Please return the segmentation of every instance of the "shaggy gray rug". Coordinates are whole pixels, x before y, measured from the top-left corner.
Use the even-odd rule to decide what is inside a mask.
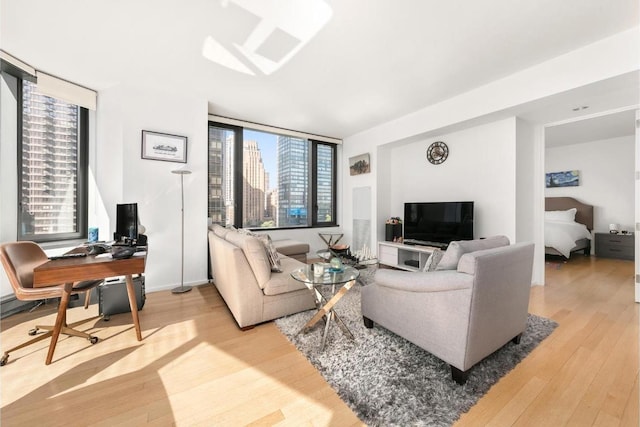
[[[377,325],[372,329],[366,329],[363,325],[360,308],[360,285],[355,285],[336,305],[336,311],[354,335],[355,341],[347,339],[334,322],[332,323],[324,352],[319,349],[324,323],[319,321],[307,334],[296,334],[314,314],[315,310],[303,312],[276,320],[276,324],[283,333],[310,361],[364,423],[371,426],[449,426],[472,407],[498,380],[512,369],[558,326],[554,321],[533,315],[529,316],[527,328],[518,346],[510,342],[501,349],[472,368],[467,383],[461,387],[452,380],[449,365],[409,342]]]

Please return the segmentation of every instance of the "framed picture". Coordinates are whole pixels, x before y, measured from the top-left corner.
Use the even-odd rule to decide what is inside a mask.
[[[546,188],[579,186],[579,170],[570,170],[572,171],[567,171],[546,173]]]
[[[156,160],[183,163],[187,163],[187,137],[168,134],[142,130],[142,159]]]
[[[356,175],[368,173],[370,172],[370,158],[369,153],[360,155],[349,158],[349,163],[350,175]]]

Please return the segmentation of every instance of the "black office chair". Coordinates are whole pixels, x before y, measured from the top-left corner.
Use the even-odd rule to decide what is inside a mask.
[[[33,242],[24,241],[0,244],[0,259],[18,300],[32,301],[50,298],[62,298],[64,285],[55,285],[33,288],[33,273],[35,268],[49,260],[40,246]],[[0,366],[7,365],[10,353],[47,338],[53,335],[54,326],[37,325],[34,329],[29,330],[29,335],[37,335],[39,330],[46,330],[47,332],[6,351],[0,359]],[[60,333],[89,339],[92,344],[96,344],[99,338],[72,328],[93,319],[86,319],[67,326],[66,319],[66,310],[61,313],[63,317]],[[86,293],[85,310],[88,306],[88,298],[90,290],[102,283],[102,279],[74,283],[72,294]],[[51,342],[46,364],[52,358],[56,343]]]

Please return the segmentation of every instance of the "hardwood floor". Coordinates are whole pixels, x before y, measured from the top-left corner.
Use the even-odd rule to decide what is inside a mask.
[[[575,255],[569,262],[546,262],[546,286],[532,288],[529,312],[553,319],[560,324],[550,336],[510,373],[499,381],[468,413],[463,415],[456,425],[529,426],[601,426],[638,426],[638,340],[639,306],[634,301],[634,262]]]
[[[207,425],[349,426],[362,424],[302,355],[280,334],[272,321],[245,332],[239,330],[213,285],[202,285],[185,294],[175,295],[167,291],[148,294],[144,309],[140,313],[144,341],[137,342],[129,314],[114,315],[109,322],[94,319],[83,327],[101,338],[94,347],[85,339],[64,337],[58,344],[52,365],[44,366],[48,340],[12,353],[8,364],[1,368],[1,426],[28,425]],[[530,312],[555,319],[560,325],[532,354],[498,382],[456,425],[537,426],[638,425],[638,305],[633,302],[633,262],[577,256],[568,263],[547,263],[547,287],[532,287]],[[31,313],[21,313],[1,321],[1,342],[3,350],[28,338],[26,332],[36,323],[53,323],[55,306],[44,306]],[[81,307],[70,310],[69,322],[98,314],[96,304],[86,311]]]

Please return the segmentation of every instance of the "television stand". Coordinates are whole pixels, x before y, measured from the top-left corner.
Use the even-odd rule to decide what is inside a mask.
[[[431,246],[424,246],[416,243],[408,244],[398,243],[385,241],[385,242],[380,241],[378,244],[378,263],[400,269],[410,271],[419,271],[423,270],[427,260],[431,254],[436,248]]]
[[[407,245],[415,245],[446,250],[449,244],[440,242],[425,241],[409,239],[405,239],[403,243]]]

